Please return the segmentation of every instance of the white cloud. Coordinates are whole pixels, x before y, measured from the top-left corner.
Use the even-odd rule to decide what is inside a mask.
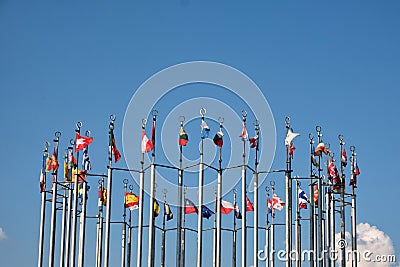
[[[388,262],[391,255],[395,255],[393,244],[391,238],[378,228],[367,223],[361,223],[357,225],[357,250],[360,256],[359,255],[360,260],[358,266],[363,267],[375,266],[376,267],[386,267],[393,266],[397,263],[392,262]],[[347,244],[346,252],[351,254],[351,236],[349,232],[346,232],[346,238]],[[339,241],[340,237],[340,232],[335,237],[336,241]],[[351,257],[350,260],[346,262],[346,266],[351,266]],[[339,252],[339,262],[341,257]],[[337,246],[336,248],[338,251],[339,249]]]
[[[3,228],[0,227],[0,242],[2,240],[6,240],[8,237],[4,231],[3,232]]]

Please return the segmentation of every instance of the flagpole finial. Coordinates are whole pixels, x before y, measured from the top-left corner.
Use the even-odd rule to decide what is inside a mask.
[[[318,134],[318,137],[322,137],[322,136],[321,132],[322,128],[321,126],[316,126],[316,130]]]
[[[265,189],[266,192],[269,192],[270,191],[270,187],[268,186],[266,186]]]
[[[219,117],[218,120],[218,121],[220,124],[221,126],[224,121],[224,118],[223,117]]]
[[[201,108],[200,110],[200,114],[201,114],[203,118],[206,113],[206,109],[205,108]]]
[[[89,131],[91,130],[86,130],[85,135],[86,137],[90,137],[91,132]]]
[[[184,121],[185,121],[185,117],[181,115],[181,117],[180,115],[178,119],[180,123],[182,126]]]
[[[44,143],[44,148],[45,148],[43,152],[48,152],[48,147],[49,149],[50,143],[46,141]]]
[[[242,111],[242,117],[246,118],[247,116],[247,112],[244,108]]]
[[[132,193],[133,189],[133,185],[129,185],[129,189]]]
[[[314,135],[311,133],[309,133],[308,138],[309,136],[310,143],[314,144],[312,143],[314,143],[313,138],[314,140]]]
[[[333,151],[329,151],[329,156],[333,158],[334,156],[334,152]],[[333,161],[336,161],[334,158]]]
[[[271,180],[270,183],[272,189],[276,188],[274,187],[275,185],[275,181]]]
[[[116,119],[116,115],[115,114],[111,114],[110,117],[110,119],[113,123]]]
[[[286,127],[289,127],[290,123],[290,117],[285,117],[285,121]]]
[[[158,117],[158,110],[154,109],[152,111],[153,118],[154,120],[157,115]]]
[[[82,122],[77,122],[76,124],[77,130],[81,130],[80,129],[82,126],[83,125]]]
[[[350,146],[350,150],[353,154],[355,151],[355,146]]]
[[[144,129],[147,122],[147,119],[143,118],[142,121],[142,128]]]
[[[71,146],[75,145],[75,140],[74,139],[70,139],[70,145],[73,145]],[[71,147],[71,149],[72,149],[72,148]]]
[[[55,132],[55,136],[57,139],[61,137],[61,132],[57,131]]]
[[[129,181],[127,181],[129,180],[125,178],[123,181],[125,187],[125,185],[127,185]]]
[[[237,194],[238,190],[237,188],[234,188],[233,191],[234,194]]]

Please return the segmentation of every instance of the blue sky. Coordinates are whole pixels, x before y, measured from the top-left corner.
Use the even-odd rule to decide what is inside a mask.
[[[35,2],[1,0],[0,5],[0,86],[2,94],[0,101],[3,129],[0,133],[4,151],[0,156],[3,172],[0,194],[0,226],[7,238],[0,239],[0,260],[2,266],[29,266],[36,263],[39,223],[40,197],[38,184],[43,141],[52,140],[55,130],[63,133],[60,146],[64,148],[73,136],[75,123],[82,120],[85,130],[90,129],[95,139],[90,151],[94,172],[106,173],[108,117],[112,113],[117,114],[116,143],[121,145],[122,119],[130,99],[138,87],[153,74],[169,66],[184,62],[198,60],[214,61],[229,65],[245,73],[259,86],[269,102],[277,127],[277,151],[273,167],[283,167],[284,116],[291,116],[294,130],[303,134],[296,141],[295,174],[307,175],[308,132],[314,132],[316,124],[322,126],[325,140],[337,146],[337,134],[344,134],[346,143],[357,147],[360,171],[358,195],[358,221],[375,226],[389,236],[399,258],[400,244],[400,217],[397,199],[399,184],[396,169],[399,158],[396,147],[399,124],[398,91],[400,64],[399,1],[336,1],[328,3],[317,1],[288,2],[284,1],[267,1],[251,3],[178,1],[146,3],[142,1],[120,1],[113,3],[102,1]],[[171,233],[168,241],[170,260],[174,261],[175,235]],[[198,94],[198,88],[187,87],[185,95]],[[119,263],[119,248],[114,248],[112,260]],[[116,225],[113,235],[114,242],[118,243],[120,230]],[[94,237],[94,225],[89,223],[90,231],[88,239]],[[96,205],[96,192],[92,189],[90,199]],[[87,265],[93,263],[92,252],[88,252]],[[283,183],[277,183],[278,193],[283,194]],[[189,218],[188,224],[196,228],[195,219]],[[228,255],[222,260],[227,264],[231,261]],[[205,257],[209,260],[211,251],[205,251]],[[277,219],[284,220],[283,212]],[[25,256],[16,257],[16,252]],[[115,219],[119,215],[115,208]],[[278,181],[279,177],[269,177]]]

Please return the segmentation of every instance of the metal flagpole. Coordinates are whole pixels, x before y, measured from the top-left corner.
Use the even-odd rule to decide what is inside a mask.
[[[72,209],[72,197],[73,199],[72,193],[73,195],[72,181],[70,181],[68,191],[68,199],[67,208],[68,206],[67,215],[67,222],[66,227],[65,242],[66,240],[64,259],[65,257],[64,263],[64,267],[69,267],[70,257],[71,235],[72,214],[73,210]],[[72,179],[72,174],[73,166],[69,166],[67,167],[71,169],[71,176],[69,176],[69,172],[67,175],[68,179]],[[73,151],[73,147],[69,147],[68,148],[68,158],[70,152],[72,156]],[[69,143],[73,146],[74,142],[72,138]],[[70,164],[69,159],[68,160],[68,164]]]
[[[217,189],[217,204],[216,202],[217,207],[216,212],[217,210],[216,218],[217,216],[217,225],[216,246],[216,267],[220,267],[221,265],[221,245],[222,241],[221,230],[222,221],[221,210],[222,188],[222,145],[219,150],[219,165],[217,183],[218,184]],[[219,117],[218,120],[220,124],[220,132],[222,132],[222,128],[223,128],[222,124],[225,120],[221,117]]]
[[[330,209],[331,209],[330,202],[331,188],[333,191],[333,187],[329,188],[329,186],[332,186],[330,180],[330,179],[326,179],[326,183],[324,186],[324,195],[323,195],[325,199],[324,204],[325,208],[324,210],[325,214],[324,229],[323,234],[324,232],[324,251],[328,252],[324,254],[324,265],[330,267],[330,261],[329,254],[331,250],[330,248],[331,244],[331,233],[330,228],[331,230]],[[329,169],[329,161],[331,157],[333,161],[334,153],[331,150],[326,158],[326,162],[327,178],[330,176]],[[327,145],[327,149],[329,149],[330,145],[328,143]]]
[[[318,232],[317,239],[318,262],[318,266],[323,266],[323,261],[321,260],[322,250],[322,244],[323,246],[322,238],[323,234],[322,227],[322,200],[323,200],[321,192],[323,192],[322,187],[322,180],[321,173],[322,167],[321,169],[321,164],[322,152],[318,157],[318,165],[319,163],[318,172],[318,201],[317,205],[318,211],[318,226],[317,228]],[[321,132],[321,128],[320,126],[316,126],[317,135],[318,139],[318,145],[321,141],[322,134]]]
[[[132,211],[133,210],[129,209],[129,213],[128,228],[127,248],[127,262],[126,266],[129,267],[130,267],[131,263],[131,259],[132,239]],[[133,185],[129,185],[130,193],[132,193],[133,187]]]
[[[218,190],[214,189],[214,196],[215,200],[214,205],[214,212],[215,212],[213,230],[213,262],[212,266],[216,266],[217,247],[217,210],[217,206],[218,202],[217,198],[217,191]]]
[[[57,166],[55,171],[53,167],[54,162],[52,162],[52,170],[53,168],[52,175],[53,180],[52,183],[52,206],[50,232],[50,236],[49,257],[49,266],[53,267],[54,265],[55,243],[56,225],[57,214],[56,206],[57,208],[57,178],[58,166]],[[53,153],[53,156],[55,153],[56,159],[51,159],[54,160],[58,160],[58,152],[59,138],[62,134],[60,132],[56,132],[55,135],[55,139],[53,140],[55,145]]]
[[[291,251],[292,245],[292,195],[291,166],[291,158],[289,154],[289,145],[287,145],[286,148],[286,170],[285,174],[286,192],[286,204],[287,202],[286,211],[286,241],[285,246],[286,244],[286,255],[287,257],[286,262],[286,266],[289,267],[291,266],[291,262],[288,257]],[[290,118],[286,116],[285,120],[286,130],[286,135],[287,135],[290,129]]]
[[[259,143],[257,142],[255,149],[255,160],[254,181],[254,233],[254,254],[253,267],[258,267],[258,206],[259,208],[258,201],[258,166],[259,162],[258,161],[258,157]],[[254,122],[255,130],[255,136],[259,136],[259,123],[257,120]],[[241,113],[246,112],[244,109]]]
[[[331,233],[330,234],[331,238],[330,242],[331,240],[330,248],[332,252],[336,250],[335,233],[336,235],[335,228],[335,197],[333,191],[330,195],[330,213],[331,211],[330,218],[331,222],[330,225],[330,229]],[[332,253],[330,255],[331,267],[335,267],[335,256],[334,258]]]
[[[236,222],[236,218],[235,213],[239,211],[236,211],[237,205],[236,197],[237,193],[237,189],[236,188],[233,190],[234,196],[234,207],[235,209],[233,215],[233,240],[232,257],[232,267],[236,267],[236,241],[237,235]]]
[[[124,199],[123,212],[123,219],[122,230],[121,249],[121,267],[125,267],[126,263],[126,197],[128,180],[124,178],[123,182],[124,186],[123,187],[123,195]]]
[[[76,173],[74,179],[74,190],[73,194],[74,196],[73,211],[72,226],[70,254],[70,267],[74,267],[76,262],[75,258],[76,252],[76,242],[77,228],[78,206],[78,180],[79,174],[78,167],[76,167]],[[82,122],[77,122],[76,127],[75,133],[80,134],[80,129],[82,126]],[[79,151],[77,151],[77,154],[76,161],[79,162]],[[74,144],[75,149],[76,148],[76,144]]]
[[[299,204],[300,206],[299,199],[299,193],[300,183],[297,179],[296,181],[296,219],[295,221],[296,225],[295,230],[296,228],[296,266],[299,267],[301,266],[301,260],[300,256],[301,252],[301,226],[300,219],[301,221],[300,211]]]
[[[62,219],[61,230],[60,239],[61,237],[60,244],[60,265],[58,266],[62,267],[64,266],[65,244],[65,237],[66,239],[65,232],[66,225],[67,211],[67,198],[66,191],[67,189],[65,179],[64,181],[63,195],[62,200],[63,198],[62,205]],[[65,159],[68,164],[68,149],[65,158]]]
[[[80,222],[79,243],[78,265],[79,267],[83,267],[84,265],[85,242],[86,228],[86,222],[87,202],[87,191],[89,188],[86,181],[83,181],[82,186],[82,191],[83,189],[82,196],[82,210],[80,216]],[[85,137],[90,137],[90,131],[86,131],[85,135],[87,136]],[[82,169],[85,169],[84,165],[83,167],[82,165]]]
[[[104,178],[99,179],[99,192],[102,196],[98,196],[98,212],[97,216],[98,220],[97,225],[97,235],[96,240],[97,238],[96,245],[96,267],[100,267],[102,266],[102,262],[103,232],[103,205],[104,199],[103,201],[104,195]]]
[[[203,152],[203,148],[204,140],[202,137],[200,145],[200,160],[199,167],[198,194],[198,210],[199,208],[198,217],[198,223],[197,244],[197,267],[201,267],[202,265],[202,234],[203,230],[202,223],[202,216],[203,194],[203,187],[204,173]],[[202,117],[202,122],[204,122],[204,116],[206,113],[206,111],[203,107],[200,111],[200,113]]]
[[[183,213],[182,231],[182,251],[181,262],[182,262],[181,266],[184,267],[185,265],[185,232],[186,234],[185,227],[185,213]],[[186,194],[187,188],[185,185],[184,190],[184,199],[186,199]]]
[[[270,189],[267,185],[265,189],[266,191],[266,235],[265,239],[266,245],[265,245],[266,263],[266,267],[269,267],[270,265],[270,235],[269,216],[269,208],[268,204],[269,198],[269,191]]]
[[[351,198],[352,196],[351,209],[351,225],[352,247],[352,267],[357,267],[358,263],[358,258],[357,260],[358,254],[356,253],[357,249],[357,242],[356,235],[357,237],[356,222],[356,196],[355,192],[356,184],[356,177],[355,177],[351,177],[355,180],[353,180],[352,189],[352,193]],[[351,146],[350,149],[352,153],[351,164],[351,175],[355,176],[355,162],[357,154],[355,152],[355,146]],[[344,180],[343,183],[344,185]]]
[[[46,190],[45,192],[46,184],[46,174],[45,169],[46,163],[46,159],[48,156],[48,147],[51,145],[47,142],[45,142],[44,145],[45,149],[43,151],[42,168],[41,172],[43,184],[40,186],[42,187],[41,192],[42,197],[41,204],[41,214],[40,225],[39,242],[38,263],[38,267],[42,267],[43,265],[44,240],[45,221],[46,205]]]
[[[154,243],[155,229],[154,225],[155,223],[154,209],[155,197],[155,145],[155,135],[156,119],[158,112],[157,110],[153,110],[152,113],[153,117],[152,136],[153,149],[152,150],[152,159],[151,168],[150,173],[151,171],[150,184],[150,200],[149,223],[149,235],[148,258],[148,267],[154,267],[154,257],[155,247]]]
[[[164,267],[165,267],[165,253],[166,247],[165,249],[166,243],[166,238],[165,219],[166,215],[165,210],[166,197],[167,189],[165,189],[163,190],[164,194],[164,210],[162,226],[162,243],[161,248],[162,246],[161,255],[161,266]]]
[[[138,230],[137,252],[137,267],[141,267],[142,265],[142,254],[143,224],[143,220],[144,198],[144,153],[142,150],[141,167],[140,175],[139,188],[140,186],[139,201]],[[142,119],[142,131],[144,131],[147,121],[146,119]]]
[[[104,260],[104,267],[108,267],[109,265],[109,259],[110,241],[110,237],[111,215],[111,207],[112,185],[112,149],[113,143],[111,139],[113,137],[114,123],[116,118],[115,114],[110,116],[109,133],[110,136],[109,153],[108,174],[107,179],[107,185],[106,204],[106,208],[105,229],[105,233]]]
[[[271,252],[269,256],[271,265],[269,266],[274,267],[275,265],[275,225],[274,220],[275,222],[275,211],[273,207],[271,207],[272,212],[271,227]],[[272,191],[272,196],[274,195],[275,189],[275,183],[276,182],[272,181],[270,183]]]
[[[314,142],[313,140],[314,136],[310,132],[309,136],[310,146],[310,199],[311,197],[310,206],[310,225],[309,223],[310,229],[310,234],[309,232],[310,240],[310,250],[312,254],[312,258],[310,261],[310,267],[314,267],[315,265],[315,250],[314,241],[315,237],[314,232],[315,231],[314,224],[315,226],[314,217],[314,210],[315,212],[314,203],[314,179],[313,161],[314,157],[313,152],[313,146]]]
[[[340,196],[340,223],[341,239],[345,241],[345,198],[344,200],[345,194],[345,188],[344,179],[345,177],[342,164],[340,164],[341,187]],[[345,267],[346,263],[345,246],[341,246],[341,262],[340,266]],[[340,158],[342,155],[343,151],[344,139],[343,135],[340,134],[338,137],[340,142]]]
[[[183,146],[179,145],[180,152],[179,156],[179,160],[178,181],[178,209],[177,228],[177,232],[176,249],[177,253],[176,258],[176,266],[179,267],[182,265],[182,212],[183,204],[182,206],[183,173]],[[185,117],[183,116],[179,116],[180,127],[183,128],[183,122],[185,121]]]
[[[246,267],[247,249],[246,244],[247,246],[247,235],[246,220],[247,216],[246,214],[247,202],[246,198],[247,194],[247,190],[246,171],[246,140],[243,140],[243,155],[242,176],[242,230],[241,228],[242,234],[242,251],[241,255],[242,267]],[[242,112],[242,117],[243,123],[245,126],[247,114],[243,113]],[[255,141],[258,142],[258,140]]]

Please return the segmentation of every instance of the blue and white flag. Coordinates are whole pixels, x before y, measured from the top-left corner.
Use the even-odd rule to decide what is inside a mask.
[[[86,146],[83,151],[82,168],[83,171],[86,171],[91,170],[91,164],[89,158],[88,152],[88,148]]]
[[[201,138],[204,139],[209,137],[210,129],[208,125],[207,124],[203,118],[201,126]]]

